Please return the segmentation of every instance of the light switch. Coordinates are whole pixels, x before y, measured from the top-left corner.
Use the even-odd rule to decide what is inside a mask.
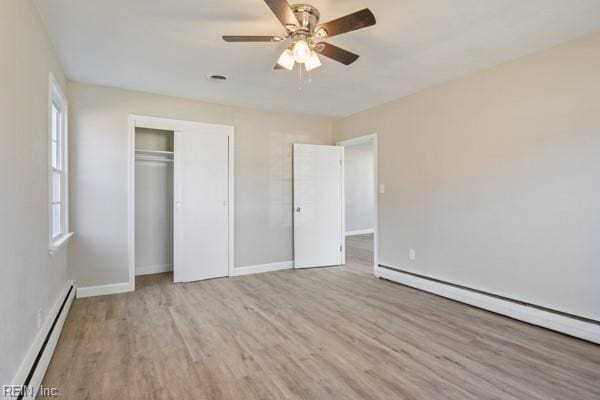
[[[385,184],[379,184],[379,192],[380,194],[384,194],[385,192]]]
[[[413,249],[409,249],[409,259],[413,261],[416,260],[416,251]]]

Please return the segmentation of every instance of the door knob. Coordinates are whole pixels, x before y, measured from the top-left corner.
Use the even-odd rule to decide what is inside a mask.
[[[296,212],[300,212],[301,210],[300,206],[299,208],[298,206],[296,209]]]

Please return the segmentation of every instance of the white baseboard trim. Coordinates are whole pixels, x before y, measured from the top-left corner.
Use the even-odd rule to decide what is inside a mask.
[[[279,262],[266,264],[238,267],[234,268],[233,276],[240,276],[259,273],[276,271],[278,270],[289,269],[293,268],[293,261],[285,261]]]
[[[492,296],[471,290],[450,285],[394,270],[380,267],[376,267],[375,276],[382,278],[442,296],[451,299],[500,314],[535,325],[600,344],[600,325],[538,308]]]
[[[94,286],[82,287],[77,288],[77,298],[81,298],[113,294],[122,293],[133,291],[133,288],[131,288],[129,282],[124,282],[122,283],[110,284]]]
[[[171,264],[167,264],[163,265],[158,265],[140,266],[135,268],[135,275],[138,276],[146,275],[151,274],[161,273],[173,271],[173,265]]]
[[[346,231],[344,236],[354,236],[359,235],[370,234],[374,233],[374,229],[365,229],[361,230]]]
[[[75,297],[76,289],[72,281],[68,281],[52,306],[47,317],[20,365],[14,378],[11,385],[22,387],[27,383],[27,387],[34,389],[39,388],[55,349],[57,342],[59,338],[66,318],[69,312],[72,302]],[[26,399],[30,398],[32,399],[36,397],[29,394],[36,394],[32,392],[22,397]],[[56,323],[46,343],[46,339],[56,319]],[[27,380],[29,373],[35,367],[29,382]],[[43,347],[43,351],[35,366],[35,363]],[[61,307],[64,301],[64,306],[61,312]],[[73,288],[69,294],[70,287],[74,287]],[[68,298],[64,300],[69,292]]]

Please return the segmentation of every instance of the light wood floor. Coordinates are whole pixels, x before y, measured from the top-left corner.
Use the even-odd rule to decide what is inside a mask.
[[[312,399],[561,399],[600,399],[600,347],[413,289],[375,278],[371,274],[369,237],[349,238],[348,266],[295,271],[291,270],[248,276],[173,285],[169,273],[139,277],[135,293],[75,300],[44,382],[46,386],[58,387],[63,399]]]

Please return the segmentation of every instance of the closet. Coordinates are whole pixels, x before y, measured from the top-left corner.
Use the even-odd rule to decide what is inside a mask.
[[[129,135],[130,160],[129,211],[129,284],[135,288],[135,276],[173,271],[173,282],[188,282],[229,276],[233,272],[234,226],[234,128],[230,126],[143,116],[131,115]]]
[[[174,131],[143,128],[135,128],[135,275],[142,275],[172,271],[174,262]]]

